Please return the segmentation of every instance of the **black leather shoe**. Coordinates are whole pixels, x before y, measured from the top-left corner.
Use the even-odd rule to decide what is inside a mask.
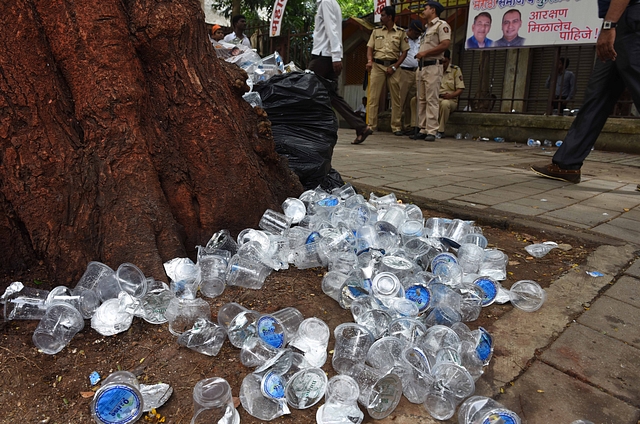
[[[392,134],[394,134],[394,136],[402,136],[405,134],[401,131],[396,131]]]
[[[574,170],[569,170],[560,168],[557,164],[553,163],[545,165],[532,165],[530,168],[533,172],[543,177],[573,183],[579,183],[581,179],[581,173],[580,169]]]
[[[409,137],[410,139],[419,140],[424,140],[427,135],[427,134],[422,133],[418,133]]]
[[[432,134],[426,134],[424,140],[430,142],[434,142],[436,140],[436,136]]]

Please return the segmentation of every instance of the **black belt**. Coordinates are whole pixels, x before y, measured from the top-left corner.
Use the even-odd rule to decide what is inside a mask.
[[[439,64],[443,63],[442,62],[442,60],[423,60],[421,64],[421,66],[429,66]]]
[[[640,0],[631,0],[628,5],[631,6],[629,5],[633,5],[640,4]]]
[[[374,59],[374,62],[387,67],[393,65],[395,62],[396,64],[397,59],[395,60],[386,60]]]
[[[417,67],[402,67],[401,65],[401,69],[412,72],[414,72],[419,68]]]

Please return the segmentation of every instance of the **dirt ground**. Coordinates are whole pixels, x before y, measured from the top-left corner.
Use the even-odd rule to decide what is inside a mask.
[[[192,415],[192,391],[198,380],[215,376],[224,378],[230,383],[233,395],[237,397],[242,380],[251,370],[243,366],[239,359],[239,350],[226,341],[217,357],[209,357],[179,346],[166,325],[152,325],[136,317],[129,331],[110,337],[103,337],[93,330],[87,320],[85,327],[62,352],[52,356],[38,352],[31,340],[37,321],[13,321],[1,324],[0,365],[0,423],[91,423],[89,392],[97,390],[89,384],[89,374],[96,370],[104,380],[112,371],[128,370],[137,375],[140,382],[145,384],[168,383],[175,389],[170,399],[158,412],[169,423],[189,423]],[[306,318],[314,316],[324,320],[332,331],[340,323],[352,320],[350,312],[340,308],[338,304],[321,292],[320,283],[326,269],[290,270],[271,273],[261,291],[228,287],[220,298],[208,299],[214,319],[219,307],[230,300],[261,312],[272,312],[290,305],[298,308]],[[544,235],[532,233],[528,234],[485,227],[484,232],[491,246],[501,249],[509,256],[508,280],[502,283],[507,289],[517,280],[532,279],[545,286],[583,261],[594,247],[569,239],[552,241],[571,245],[570,251],[556,249],[540,260],[529,256],[523,248],[529,243],[547,241]],[[27,286],[49,289],[62,284],[70,286],[76,284],[66,281],[48,281],[43,271],[35,269],[21,275],[1,275],[0,286],[2,292],[13,281],[21,281]],[[513,307],[509,304],[486,307],[477,321],[468,324],[472,329],[482,326],[491,332],[493,323]],[[316,410],[320,404],[305,410],[292,410],[292,414],[271,421],[275,423],[314,423]],[[248,414],[239,406],[242,424],[261,422]],[[323,368],[330,378],[334,375],[330,357]],[[329,343],[329,350],[333,350],[333,336]],[[399,406],[399,411],[407,401],[403,398]],[[368,416],[364,422],[374,422]],[[157,422],[149,419],[139,422]]]

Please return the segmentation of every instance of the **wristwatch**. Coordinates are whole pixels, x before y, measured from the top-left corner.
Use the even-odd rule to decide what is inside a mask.
[[[613,29],[616,28],[617,24],[616,22],[608,21],[603,21],[602,29],[605,30]]]
[[[391,67],[394,72],[398,70],[397,69],[396,67],[392,65]]]

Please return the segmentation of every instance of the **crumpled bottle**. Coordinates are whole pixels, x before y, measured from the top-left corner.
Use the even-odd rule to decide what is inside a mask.
[[[554,242],[549,241],[543,243],[537,244],[533,244],[525,247],[525,250],[532,256],[536,258],[540,258],[545,256],[551,249],[558,247],[558,244]]]

